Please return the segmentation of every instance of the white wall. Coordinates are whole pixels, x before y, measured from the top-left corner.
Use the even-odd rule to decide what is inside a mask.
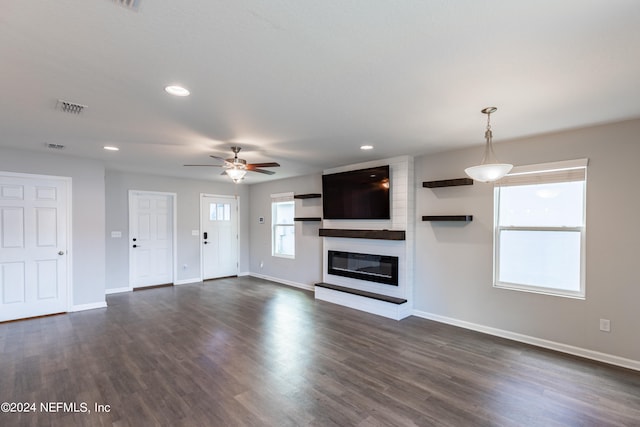
[[[129,190],[138,190],[177,193],[177,282],[200,279],[200,236],[192,236],[191,231],[200,229],[200,193],[206,193],[220,195],[239,195],[240,224],[240,248],[239,273],[247,272],[249,265],[249,241],[248,228],[249,208],[248,185],[192,180],[107,170],[106,175],[106,289],[129,288],[128,195]],[[122,231],[122,238],[111,238],[111,231]],[[187,268],[183,269],[184,264]]]
[[[418,222],[416,228],[416,270],[414,290],[414,308],[428,316],[437,316],[538,338],[633,360],[640,361],[640,341],[638,337],[638,306],[640,302],[639,247],[640,243],[638,162],[640,158],[640,120],[636,120],[496,144],[496,154],[500,160],[518,165],[582,158],[589,158],[587,189],[587,237],[586,300],[573,299],[492,288],[493,185],[477,183],[472,186],[435,189],[420,188],[423,181],[463,177],[465,167],[478,163],[483,155],[481,147],[416,158],[417,216],[433,214],[473,214],[473,222],[466,225]],[[611,333],[599,332],[599,318],[611,319]]]
[[[295,286],[311,289],[314,284],[322,281],[322,239],[318,234],[321,222],[296,222],[295,235],[295,260],[271,256],[271,194],[290,192],[295,194],[322,193],[321,174],[314,175],[278,180],[259,184],[255,184],[250,187],[250,207],[249,230],[251,236],[250,253],[250,274]],[[295,215],[299,217],[322,217],[322,199],[317,198],[304,200],[296,199],[296,210]],[[258,224],[258,217],[264,217],[264,224]]]
[[[105,200],[104,167],[101,162],[72,157],[65,154],[55,154],[0,148],[0,171],[72,177],[72,234],[73,306],[96,305],[104,303],[105,277]]]

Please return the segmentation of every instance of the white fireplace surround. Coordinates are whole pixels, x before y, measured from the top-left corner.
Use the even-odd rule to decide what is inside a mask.
[[[325,174],[385,165],[390,165],[390,174],[391,220],[323,220],[323,227],[341,229],[405,230],[407,240],[387,240],[333,237],[323,237],[323,282],[330,284],[344,286],[352,289],[406,299],[407,303],[399,305],[373,300],[343,292],[316,287],[315,298],[399,320],[410,315],[412,308],[412,296],[414,245],[414,227],[413,222],[415,193],[413,179],[413,158],[408,155],[353,165],[324,171]],[[391,256],[398,257],[398,287],[385,284],[328,274],[328,250]]]

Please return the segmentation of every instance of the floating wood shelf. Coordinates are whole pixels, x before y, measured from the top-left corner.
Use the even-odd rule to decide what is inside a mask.
[[[474,219],[472,215],[441,215],[437,216],[422,216],[422,221],[443,221],[464,222],[470,222]]]
[[[403,230],[370,230],[338,229],[329,229],[321,228],[319,231],[319,235],[325,237],[361,238],[367,239],[390,240],[406,240],[406,232]]]
[[[445,187],[458,186],[473,185],[474,181],[470,178],[459,178],[457,179],[452,179],[432,181],[426,181],[422,183],[423,187],[428,188],[436,188]]]
[[[320,217],[294,217],[294,221],[311,221],[318,222],[322,220],[322,218]]]
[[[294,195],[294,199],[303,199],[320,198],[322,194],[318,193],[309,193],[307,194],[302,194]]]
[[[315,286],[337,291],[342,292],[378,300],[398,305],[406,303],[407,301],[406,299],[389,296],[355,289],[349,288],[342,286],[334,285],[321,282],[323,283],[316,283]]]

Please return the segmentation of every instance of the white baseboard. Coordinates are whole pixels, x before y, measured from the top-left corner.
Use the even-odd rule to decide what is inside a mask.
[[[467,329],[540,347],[597,361],[638,371],[640,371],[640,361],[625,358],[565,344],[538,338],[513,332],[486,326],[417,310],[413,310],[413,315],[423,318]]]
[[[173,284],[177,286],[182,285],[202,282],[202,279],[198,277],[199,278],[181,279],[183,280],[174,281],[174,283]]]
[[[238,275],[238,277],[249,276],[252,274],[249,272],[239,272]]]
[[[306,290],[313,291],[314,289],[314,285],[310,285],[291,281],[274,277],[269,276],[255,273],[249,273],[250,276],[267,280],[282,284],[289,286],[298,288]]]
[[[131,292],[133,289],[130,287],[119,287],[121,288],[117,288],[105,289],[105,295],[116,294],[116,293]]]
[[[85,304],[81,304],[72,306],[69,312],[76,312],[95,309],[102,308],[106,308],[107,306],[106,300],[102,302],[100,302]]]

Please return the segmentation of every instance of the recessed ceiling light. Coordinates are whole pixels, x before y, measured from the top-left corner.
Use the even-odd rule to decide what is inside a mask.
[[[113,151],[119,151],[119,148],[114,146],[103,146],[104,150]]]
[[[363,145],[359,148],[362,150],[372,150],[374,147],[371,145]]]
[[[175,85],[171,85],[164,88],[166,92],[175,96],[179,96],[184,97],[190,95],[190,94],[189,90],[181,86]]]

